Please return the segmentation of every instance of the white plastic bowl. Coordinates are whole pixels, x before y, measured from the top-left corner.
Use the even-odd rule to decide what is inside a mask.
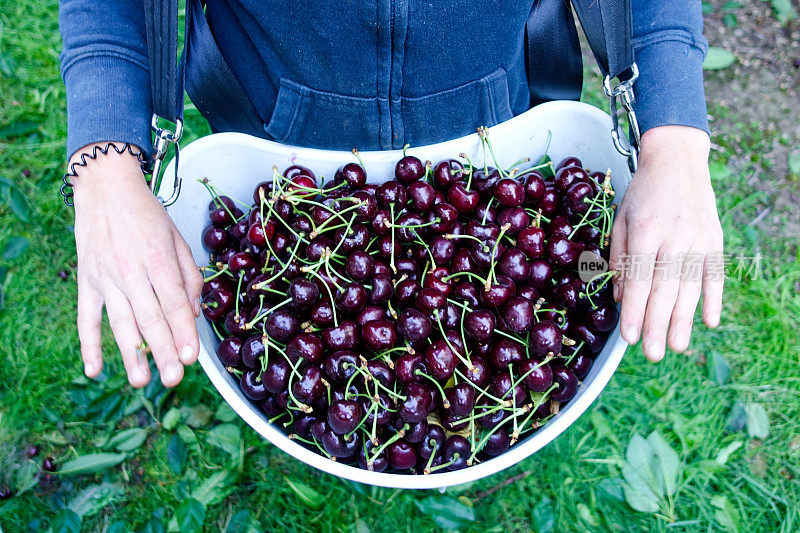
[[[217,341],[209,323],[201,316],[197,321],[201,344],[199,359],[203,369],[222,396],[245,421],[266,439],[284,451],[313,467],[333,475],[368,484],[395,488],[416,489],[440,488],[470,482],[499,472],[523,460],[553,440],[579,417],[599,395],[617,368],[627,346],[616,327],[574,398],[542,428],[520,441],[499,457],[458,471],[421,475],[376,473],[332,461],[290,439],[267,419],[241,392],[237,380],[233,379],[215,356]],[[206,177],[225,194],[249,203],[256,183],[271,178],[273,164],[281,170],[294,163],[309,167],[319,176],[330,179],[338,167],[354,160],[352,153],[288,146],[238,133],[222,133],[205,136],[181,149],[179,171],[184,183],[178,201],[167,210],[190,247],[198,265],[208,264],[208,255],[201,243],[201,232],[207,222],[208,193],[196,179]],[[543,154],[548,144],[548,130],[552,136],[547,151],[555,163],[569,155],[577,155],[586,167],[604,171],[611,168],[612,184],[620,200],[631,178],[626,159],[614,148],[610,135],[611,119],[606,113],[590,105],[569,101],[558,101],[543,104],[488,130],[499,163],[507,167],[525,156],[537,158]],[[477,166],[483,165],[483,152],[478,134],[433,145],[412,148],[409,153],[434,163],[466,153]],[[401,151],[378,151],[360,153],[371,181],[384,180],[392,176]],[[166,176],[172,176],[174,160],[166,170]],[[172,191],[161,191],[165,198]]]

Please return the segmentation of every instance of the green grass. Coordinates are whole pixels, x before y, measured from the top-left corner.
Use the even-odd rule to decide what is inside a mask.
[[[698,531],[705,530],[794,531],[800,528],[800,431],[800,338],[800,258],[795,242],[767,239],[748,225],[766,198],[749,190],[746,181],[755,169],[772,167],[757,154],[782,134],[741,125],[715,136],[714,173],[728,251],[748,256],[763,253],[762,277],[727,280],[723,325],[709,332],[699,321],[689,354],[671,354],[659,365],[646,364],[638,346],[630,349],[613,380],[589,412],[545,449],[511,469],[471,485],[448,490],[444,497],[433,491],[409,492],[358,486],[315,471],[267,444],[238,419],[231,422],[242,432],[241,447],[226,452],[208,442],[222,422],[214,417],[222,401],[199,368],[190,369],[184,382],[172,393],[155,386],[143,394],[126,387],[112,340],[106,335],[107,382],[89,384],[82,378],[75,326],[75,251],[71,233],[72,215],[58,195],[64,155],[64,89],[58,76],[56,1],[20,0],[5,6],[0,17],[0,176],[14,183],[31,203],[26,222],[14,214],[7,203],[0,203],[0,251],[12,237],[26,237],[30,244],[18,259],[0,259],[5,300],[0,319],[0,485],[24,464],[22,449],[34,442],[55,458],[62,464],[79,455],[101,451],[106,438],[125,428],[144,427],[148,439],[119,465],[95,474],[53,477],[0,504],[0,527],[4,532],[46,529],[61,508],[83,490],[103,482],[120,483],[116,498],[100,512],[85,514],[83,528],[96,532],[121,519],[121,531],[169,523],[179,505],[207,479],[217,478],[205,515],[205,530],[218,531],[243,509],[260,529],[300,531],[419,531],[435,527],[434,519],[417,508],[449,497],[474,510],[475,522],[463,522],[461,530],[488,531],[546,530],[550,512],[556,522],[553,530]],[[607,491],[620,476],[626,447],[635,434],[647,435],[657,430],[677,452],[683,467],[677,492],[656,514],[637,512]],[[756,416],[742,429],[725,429],[735,403],[764,406],[768,417],[768,436],[754,439]],[[730,378],[721,385],[709,378],[709,362],[719,353],[730,365]],[[169,464],[175,463],[176,434],[187,446],[187,458],[180,475]],[[190,139],[207,132],[196,113],[189,113],[188,128]],[[754,154],[741,167],[726,167],[733,153]],[[313,488],[302,500],[286,480]],[[714,462],[722,449],[741,442],[726,461]],[[65,283],[57,275],[62,268],[71,275]]]

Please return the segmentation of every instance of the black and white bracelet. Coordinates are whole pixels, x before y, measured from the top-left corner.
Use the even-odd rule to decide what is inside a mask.
[[[145,175],[149,174],[150,162],[146,157],[143,151],[130,143],[107,142],[105,145],[93,147],[91,153],[84,152],[79,155],[79,160],[69,165],[69,168],[62,178],[63,182],[60,191],[66,205],[72,207],[74,206],[72,199],[74,195],[72,182],[69,179],[77,177],[77,167],[86,167],[90,161],[95,160],[101,155],[107,155],[112,148],[117,154],[121,155],[127,152],[138,159],[142,170]]]

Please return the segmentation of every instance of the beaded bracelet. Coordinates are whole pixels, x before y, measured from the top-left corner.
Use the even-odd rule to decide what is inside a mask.
[[[59,189],[66,205],[72,207],[74,206],[72,199],[74,195],[73,188],[70,178],[78,177],[76,167],[86,167],[90,161],[95,160],[101,155],[107,155],[112,148],[119,156],[127,152],[138,159],[140,163],[141,169],[145,175],[149,174],[150,161],[145,156],[142,150],[129,143],[122,144],[113,142],[109,142],[102,146],[93,146],[91,153],[84,152],[79,155],[80,160],[69,165],[68,173],[65,173],[62,179],[63,183]]]

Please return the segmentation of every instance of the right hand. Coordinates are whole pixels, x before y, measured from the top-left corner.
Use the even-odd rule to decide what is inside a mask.
[[[194,262],[190,249],[160,203],[149,190],[137,159],[126,152],[119,156],[111,149],[108,154],[89,162],[86,167],[78,167],[78,176],[74,178],[75,233],[78,263],[78,329],[85,372],[88,377],[98,376],[103,366],[101,335],[102,310],[104,305],[131,385],[138,388],[150,382],[149,365],[142,341],[146,342],[158,367],[162,383],[168,387],[176,386],[183,377],[183,366],[195,362],[199,352],[199,341],[194,319],[200,312],[200,295],[203,279]],[[78,151],[91,153],[92,144]]]

